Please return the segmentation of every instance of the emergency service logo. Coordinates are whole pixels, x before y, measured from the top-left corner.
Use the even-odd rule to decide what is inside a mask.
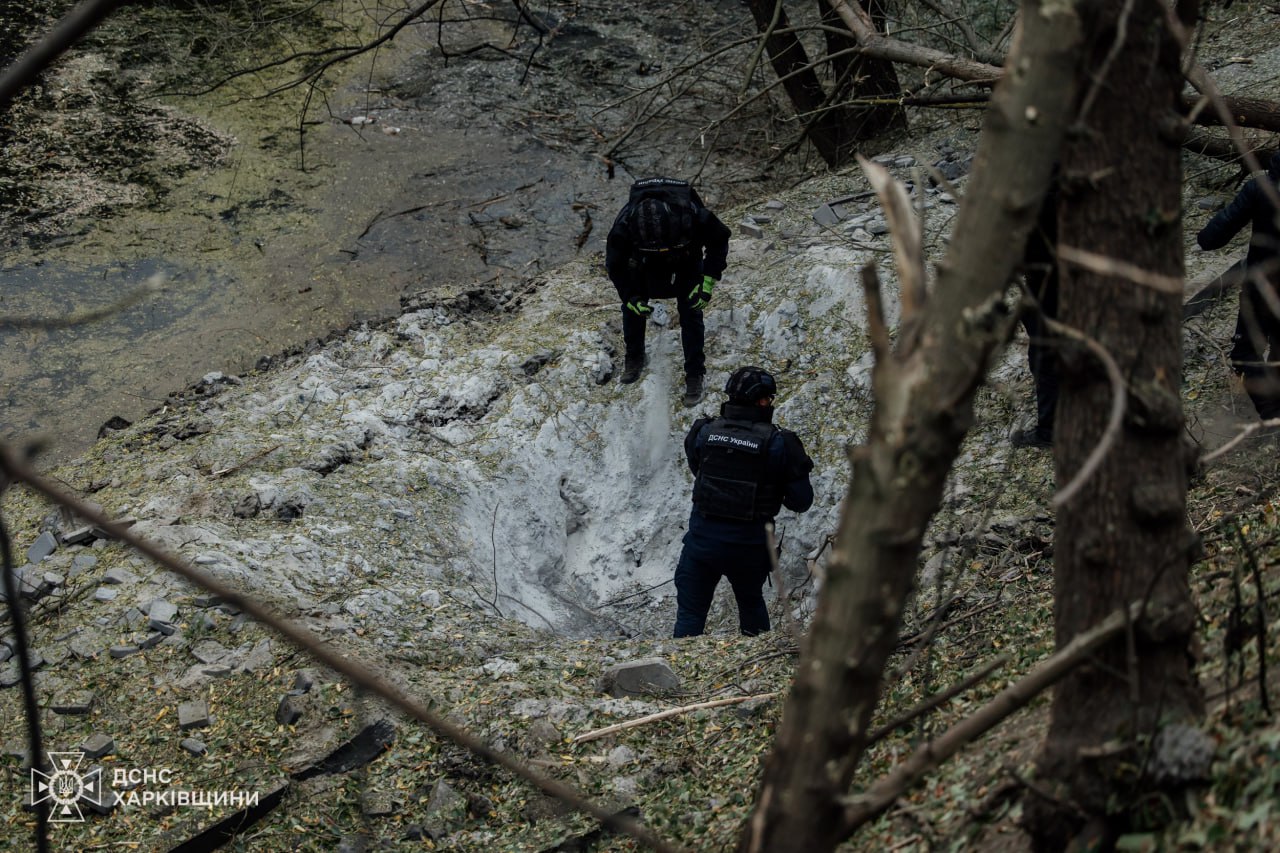
[[[102,767],[96,767],[80,772],[86,754],[78,752],[47,752],[49,772],[31,769],[30,800],[33,806],[46,802],[50,803],[50,822],[84,822],[83,805],[105,814],[118,807],[123,809],[155,807],[178,808],[192,807],[210,809],[225,807],[246,808],[260,805],[260,792],[244,790],[211,790],[176,788],[177,774],[170,768],[135,768],[113,767],[110,779],[106,780]]]
[[[50,822],[84,822],[84,816],[79,804],[82,800],[95,805],[102,805],[104,794],[102,768],[96,767],[85,773],[80,773],[80,766],[85,757],[83,752],[49,752],[48,756],[51,768],[49,774],[33,768],[31,772],[31,801],[33,805],[48,801],[50,805]]]

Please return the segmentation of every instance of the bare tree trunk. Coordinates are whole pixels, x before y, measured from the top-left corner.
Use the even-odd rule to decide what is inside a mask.
[[[1059,482],[1067,481],[1104,436],[1104,413],[1115,393],[1125,394],[1126,415],[1113,447],[1080,493],[1059,509],[1055,548],[1055,633],[1059,648],[1114,609],[1136,599],[1149,602],[1126,636],[1103,646],[1094,663],[1074,670],[1056,689],[1050,730],[1038,764],[1057,801],[1034,795],[1026,802],[1028,820],[1039,849],[1061,850],[1082,830],[1105,848],[1152,787],[1138,770],[1146,763],[1135,739],[1154,734],[1163,721],[1192,719],[1202,712],[1202,696],[1188,659],[1195,615],[1188,584],[1190,534],[1184,517],[1187,480],[1180,395],[1182,288],[1151,286],[1157,280],[1180,282],[1183,275],[1180,141],[1163,130],[1180,99],[1179,45],[1169,30],[1168,10],[1162,0],[1086,0],[1081,7],[1087,41],[1080,77],[1085,90],[1064,153],[1060,231],[1063,255],[1072,246],[1124,261],[1148,274],[1145,285],[1103,267],[1062,263],[1061,317],[1066,325],[1089,333],[1111,354],[1126,386],[1115,389],[1096,360],[1079,347],[1064,349],[1056,451]]]
[[[913,585],[921,539],[940,501],[945,479],[972,418],[972,401],[993,352],[1005,341],[1008,325],[1001,299],[1049,181],[1074,93],[1078,25],[1071,5],[1028,0],[1010,59],[1014,71],[1001,82],[988,109],[969,190],[933,292],[924,304],[922,258],[905,250],[911,233],[898,222],[893,235],[902,289],[903,327],[896,352],[889,352],[888,336],[873,310],[871,333],[877,360],[873,381],[877,400],[867,444],[851,453],[853,471],[827,576],[773,750],[768,759],[753,813],[739,842],[741,851],[827,851],[849,834],[841,803],[864,751],[886,660],[895,645],[903,607]]]
[[[857,40],[850,31],[839,32],[842,28],[838,15],[827,0],[816,0],[822,23],[829,28],[825,32],[828,55],[831,59],[835,80],[828,102],[837,107],[850,96],[864,100],[886,99],[892,102],[870,106],[851,106],[842,108],[840,120],[848,126],[847,131],[852,138],[859,141],[871,139],[891,129],[905,129],[907,125],[905,109],[896,101],[901,95],[901,87],[893,63],[857,51]],[[873,26],[879,33],[884,31],[885,12],[883,0],[870,0],[867,10]]]
[[[855,140],[839,119],[839,111],[826,108],[827,97],[813,65],[803,45],[792,30],[782,0],[748,0],[748,4],[759,31],[764,35],[765,47],[773,67],[804,126],[806,134],[826,163],[834,167],[845,163],[853,154]]]

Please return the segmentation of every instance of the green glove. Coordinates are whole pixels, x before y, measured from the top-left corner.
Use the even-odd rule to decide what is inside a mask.
[[[709,304],[716,281],[709,276],[704,276],[701,283],[695,286],[688,296],[691,303],[691,307],[697,310],[702,310]]]
[[[635,299],[625,303],[625,308],[642,318],[647,318],[653,313],[653,308],[646,299]]]

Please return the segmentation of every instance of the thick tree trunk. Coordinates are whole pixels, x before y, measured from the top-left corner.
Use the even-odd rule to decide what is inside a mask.
[[[834,167],[845,163],[853,154],[855,140],[839,119],[839,110],[827,109],[827,95],[804,47],[792,30],[781,0],[749,0],[748,4],[758,29],[764,35],[766,52],[774,69],[804,126],[806,134],[826,163]]]
[[[835,81],[828,101],[840,110],[840,120],[847,128],[848,134],[856,141],[871,139],[891,129],[905,129],[907,125],[905,109],[896,101],[901,95],[901,87],[893,63],[857,52],[858,42],[851,32],[843,29],[838,15],[827,0],[816,0],[823,24],[829,28],[825,32],[828,55],[831,59]],[[883,0],[870,0],[866,9],[876,32],[883,32],[885,16]],[[839,106],[850,97],[869,100],[886,99],[894,102],[873,106]]]
[[[1188,659],[1195,617],[1187,580],[1190,536],[1185,519],[1187,481],[1180,400],[1181,338],[1181,290],[1142,285],[1121,276],[1062,262],[1061,321],[1094,337],[1112,355],[1124,378],[1127,408],[1123,426],[1099,469],[1059,511],[1055,541],[1055,631],[1059,648],[1125,602],[1144,599],[1149,604],[1127,636],[1104,646],[1095,661],[1068,674],[1055,693],[1050,730],[1038,764],[1058,802],[1037,796],[1027,798],[1028,823],[1040,849],[1060,849],[1083,830],[1091,840],[1111,836],[1150,785],[1138,775],[1145,758],[1136,738],[1153,735],[1164,721],[1190,719],[1201,713],[1202,698]],[[1060,237],[1063,247],[1081,247],[1178,282],[1183,276],[1180,141],[1162,131],[1180,96],[1179,47],[1170,33],[1163,0],[1133,0],[1132,5],[1088,0],[1081,7],[1086,35],[1081,113],[1064,151]],[[1071,478],[1104,435],[1104,413],[1116,392],[1099,363],[1081,347],[1063,351],[1062,394],[1055,437],[1059,483]]]
[[[913,584],[921,539],[941,498],[944,481],[972,418],[972,401],[993,352],[1003,341],[1007,328],[1001,299],[1044,193],[1074,95],[1077,24],[1070,4],[1029,1],[1012,50],[1014,71],[999,85],[987,113],[970,187],[932,293],[923,299],[922,259],[909,252],[911,230],[895,222],[894,239],[902,291],[904,326],[895,352],[889,352],[887,331],[873,322],[875,408],[867,444],[851,453],[854,469],[825,583],[757,799],[740,843],[740,851],[820,853],[834,848],[851,830],[841,802],[865,749],[872,715],[878,701],[884,665],[896,642],[902,609]]]

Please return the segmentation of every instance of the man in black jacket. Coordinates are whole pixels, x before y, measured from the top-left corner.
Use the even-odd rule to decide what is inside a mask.
[[[725,390],[729,397],[718,418],[699,417],[688,432],[684,444],[689,466],[694,475],[693,507],[674,579],[677,595],[677,615],[673,633],[675,638],[702,634],[720,577],[730,582],[737,602],[741,634],[751,636],[770,630],[770,620],[761,589],[771,569],[765,525],[771,522],[782,506],[799,513],[809,509],[815,496],[808,476],[814,465],[796,434],[771,424],[777,387],[774,377],[759,367],[742,367],[729,378]]]
[[[1280,225],[1277,220],[1278,211],[1264,182],[1274,189],[1280,184],[1280,152],[1271,157],[1266,175],[1249,180],[1229,205],[1214,216],[1196,236],[1202,250],[1222,249],[1247,223],[1253,227],[1245,262],[1246,277],[1240,296],[1240,304],[1230,357],[1233,369],[1243,378],[1244,386],[1260,416],[1265,420],[1280,417],[1280,372],[1264,355],[1274,359],[1280,354],[1280,305],[1276,285],[1280,280]]]
[[[651,299],[675,297],[679,314],[686,381],[685,405],[693,406],[702,398],[705,369],[703,311],[726,267],[730,231],[702,202],[696,191],[685,181],[655,176],[633,184],[629,201],[619,213],[607,237],[605,266],[622,302],[625,361],[620,380],[625,385],[638,380],[645,362],[645,325],[652,312]]]

